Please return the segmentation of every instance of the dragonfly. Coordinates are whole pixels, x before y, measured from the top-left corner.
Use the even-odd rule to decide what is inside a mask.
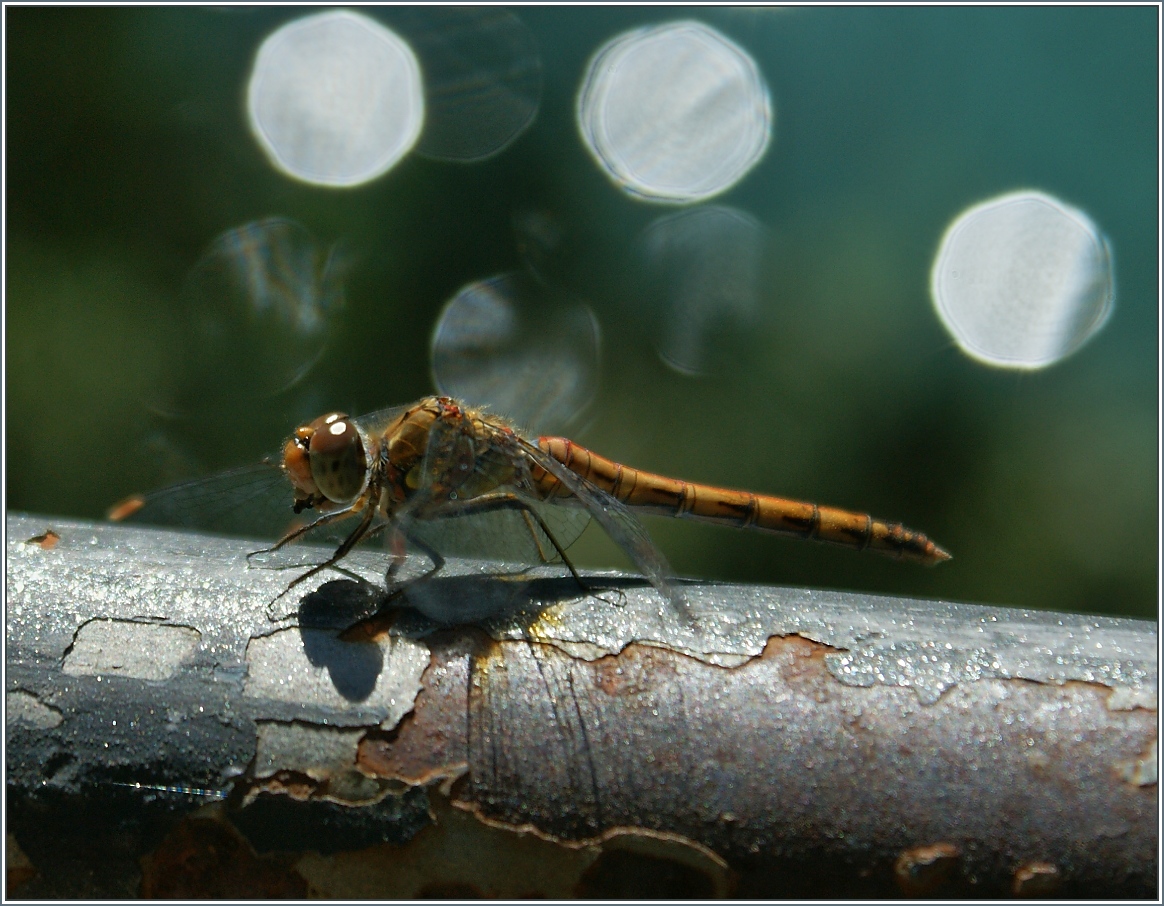
[[[387,573],[390,580],[404,559],[405,541],[422,550],[433,566],[421,579],[440,571],[447,555],[494,555],[532,565],[562,562],[583,588],[587,587],[565,552],[592,518],[617,544],[662,596],[683,611],[686,605],[670,567],[637,516],[668,516],[869,550],[901,560],[935,566],[951,555],[922,533],[901,525],[843,509],[676,479],[625,466],[561,436],[527,437],[504,418],[445,396],[430,396],[408,405],[393,407],[355,418],[336,411],[299,426],[285,444],[277,467],[265,466],[266,476],[256,484],[256,469],[243,469],[128,500],[109,514],[115,520],[186,522],[209,499],[219,500],[227,490],[237,511],[265,503],[278,478],[286,517],[308,515],[262,554],[324,530],[340,540],[332,555],[295,579],[289,588],[339,563],[359,543],[388,532],[396,555]]]

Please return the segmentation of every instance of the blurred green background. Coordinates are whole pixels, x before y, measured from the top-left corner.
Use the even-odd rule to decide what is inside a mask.
[[[513,217],[530,209],[549,214],[562,230],[554,277],[591,304],[602,326],[604,371],[592,416],[575,439],[629,464],[682,477],[855,508],[923,530],[953,553],[955,560],[932,571],[844,550],[668,520],[650,520],[652,534],[681,575],[1149,617],[1158,612],[1158,157],[1157,8],[1150,7],[1026,8],[522,8],[516,11],[540,46],[544,83],[539,118],[510,148],[481,164],[450,164],[412,154],[381,179],[358,189],[328,190],[291,181],[273,170],[246,128],[243,97],[253,54],[269,31],[306,11],[274,8],[6,8],[7,150],[6,316],[7,504],[11,509],[98,518],[118,498],[186,473],[216,471],[270,453],[299,419],[337,407],[357,414],[430,392],[429,337],[442,304],[463,284],[521,266]],[[697,379],[661,364],[636,292],[635,237],[667,208],[628,199],[605,178],[581,146],[573,120],[574,100],[589,55],[625,28],[697,17],[751,53],[769,85],[775,108],[775,139],[759,166],[718,201],[746,211],[769,229],[759,316],[749,330],[727,337],[718,368]],[[258,405],[246,399],[202,421],[161,419],[143,402],[168,373],[183,341],[169,316],[189,271],[215,236],[233,227],[275,214],[353,251],[344,318],[323,359],[301,386]],[[1076,355],[1042,372],[1020,373],[989,369],[961,355],[940,327],[929,300],[929,270],[945,225],[970,204],[1020,187],[1044,190],[1085,211],[1108,237],[1116,260],[1116,309],[1105,329]],[[592,527],[571,551],[581,565],[626,565],[616,549]]]

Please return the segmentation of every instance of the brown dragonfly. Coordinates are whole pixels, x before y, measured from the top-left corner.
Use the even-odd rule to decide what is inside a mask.
[[[228,493],[233,512],[268,498],[273,476],[281,483],[284,508],[289,479],[294,514],[311,513],[314,518],[286,532],[266,553],[323,530],[341,540],[331,556],[298,577],[291,586],[339,563],[358,543],[388,531],[397,555],[387,573],[390,579],[403,561],[406,540],[433,561],[429,576],[443,567],[445,555],[493,556],[530,565],[561,561],[585,587],[565,552],[593,517],[668,601],[685,606],[666,562],[635,514],[670,516],[871,550],[891,557],[933,566],[951,556],[920,532],[847,510],[669,478],[619,464],[562,437],[526,438],[504,419],[443,396],[431,396],[410,405],[390,408],[357,418],[334,412],[299,427],[285,445],[279,470],[266,466],[267,477],[257,483],[253,467],[128,500],[110,513],[111,518],[198,524],[196,510]]]

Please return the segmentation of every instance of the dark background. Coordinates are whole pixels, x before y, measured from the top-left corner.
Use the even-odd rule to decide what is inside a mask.
[[[246,129],[243,97],[252,57],[262,37],[303,10],[6,8],[6,489],[9,508],[98,518],[114,500],[185,472],[212,472],[269,453],[300,418],[337,407],[357,414],[429,393],[429,334],[443,304],[461,285],[520,265],[512,218],[529,207],[550,213],[563,228],[558,277],[593,306],[603,330],[603,375],[592,418],[576,440],[630,464],[683,477],[861,509],[924,530],[956,556],[933,571],[846,551],[666,520],[648,526],[679,574],[1150,617],[1156,613],[1158,537],[1158,130],[1157,11],[1154,7],[747,9],[544,8],[516,10],[540,46],[545,83],[538,119],[505,153],[479,164],[452,164],[410,155],[380,180],[354,190],[327,190],[293,182],[272,169]],[[703,378],[684,377],[659,362],[635,292],[634,237],[666,209],[626,198],[600,173],[580,144],[573,120],[574,99],[587,59],[602,43],[628,27],[698,17],[752,54],[773,92],[775,141],[756,169],[718,201],[745,210],[770,230],[759,316]],[[340,239],[355,252],[344,317],[324,359],[301,386],[260,404],[245,400],[205,421],[161,419],[142,402],[166,376],[180,344],[167,317],[190,270],[215,235],[270,214],[294,218],[327,244]],[[1023,187],[1046,191],[1085,211],[1106,234],[1114,252],[1117,306],[1104,331],[1071,358],[1038,373],[985,368],[962,355],[944,334],[929,301],[929,271],[942,231],[961,210],[988,197]],[[616,549],[592,527],[571,551],[581,565],[625,565]]]

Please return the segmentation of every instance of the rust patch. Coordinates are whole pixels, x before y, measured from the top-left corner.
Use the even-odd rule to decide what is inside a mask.
[[[28,539],[25,543],[31,545],[37,546],[46,551],[52,550],[56,547],[60,540],[60,536],[50,528],[43,533],[34,536]]]
[[[291,869],[286,859],[268,856],[259,857],[242,835],[224,820],[203,810],[198,817],[183,818],[154,851],[141,859],[142,875],[140,894],[145,899],[195,899],[218,898],[241,899],[303,899],[307,893],[307,883]]]
[[[950,881],[961,857],[961,849],[952,843],[943,842],[911,848],[901,853],[895,863],[894,874],[899,888],[906,896],[925,896],[933,894]]]
[[[581,897],[652,898],[705,896],[724,897],[731,893],[734,877],[720,857],[698,845],[672,835],[622,828],[609,832],[601,842],[565,845],[548,839],[530,828],[515,828],[484,820],[434,791],[429,792],[434,823],[421,830],[406,846],[381,844],[358,851],[328,855],[305,853],[294,867],[307,880],[312,897],[397,899],[442,898],[564,899]]]
[[[1124,782],[1139,787],[1155,786],[1158,782],[1158,747],[1157,740],[1153,739],[1138,756],[1139,757],[1116,763],[1119,775]]]
[[[735,671],[761,660],[781,661],[782,676],[790,682],[830,675],[823,660],[826,655],[843,653],[844,649],[839,649],[796,634],[786,636],[776,635],[769,637],[760,653],[730,666],[715,664],[681,651],[664,648],[656,644],[632,642],[619,652],[586,662],[592,666],[595,686],[612,697],[634,695],[659,689],[661,677],[677,675],[676,658],[683,658],[710,668]],[[555,644],[547,640],[546,645]]]
[[[828,670],[824,660],[827,655],[844,653],[844,649],[839,649],[796,634],[785,636],[773,636],[768,639],[758,658],[764,660],[779,661],[782,677],[791,684],[833,676]]]
[[[449,644],[440,644],[438,640],[431,640],[432,660],[421,676],[421,689],[415,700],[413,710],[391,731],[370,731],[358,746],[356,764],[359,769],[372,776],[399,780],[411,785],[426,785],[437,779],[458,776],[466,770],[468,758],[468,699],[471,665],[479,650],[479,643],[462,638]]]
[[[13,833],[9,832],[6,836],[5,859],[6,881],[6,899],[10,899],[18,888],[29,881],[37,875],[37,871],[18,843]]]
[[[675,654],[653,646],[633,643],[617,655],[608,655],[588,663],[592,673],[594,685],[610,697],[642,695],[656,689],[665,677],[672,677],[676,673],[674,663]]]
[[[1046,862],[1028,862],[1019,866],[1015,871],[1013,877],[1012,892],[1015,897],[1030,898],[1048,896],[1054,893],[1058,889],[1061,879],[1061,875],[1056,865]]]
[[[665,842],[677,853],[702,845],[732,860],[744,886],[757,871],[774,871],[770,890],[795,889],[771,867],[796,861],[786,848],[815,846],[804,835],[840,819],[847,840],[820,842],[823,852],[849,853],[850,828],[871,829],[872,847],[862,857],[872,873],[867,881],[847,880],[845,864],[818,869],[824,889],[924,896],[971,895],[982,883],[1010,890],[1013,863],[984,871],[980,854],[991,838],[945,815],[930,791],[976,780],[969,772],[984,764],[1006,766],[1008,784],[1053,787],[1068,762],[1072,776],[1103,776],[1118,788],[1109,762],[1087,757],[1077,771],[1080,748],[1067,740],[1063,719],[1078,720],[1075,707],[1101,709],[1103,701],[1076,688],[1018,680],[959,684],[939,707],[923,715],[913,690],[845,684],[827,664],[837,649],[797,634],[768,636],[760,653],[730,668],[656,644],[632,642],[617,653],[591,659],[573,654],[551,641],[511,639],[498,642],[447,635],[427,638],[430,653],[413,710],[393,731],[373,730],[360,744],[356,763],[363,772],[430,789],[444,779],[452,805],[500,834],[534,836],[555,847],[607,854],[578,870],[576,890],[505,887],[505,895],[606,896],[613,887],[647,871],[660,876],[664,898],[679,886],[706,893],[681,860],[653,853],[614,856],[617,832],[646,838],[645,828],[666,828],[677,835]],[[862,815],[845,815],[854,783],[875,791],[888,779],[893,793]],[[896,843],[876,835],[877,814],[891,829],[931,820],[933,833]],[[1147,797],[1136,794],[1111,825],[1134,819]],[[963,725],[983,695],[992,708],[981,725]],[[1135,756],[1147,740],[1138,731],[1119,757]],[[1056,859],[1050,847],[1031,854]],[[473,874],[446,881],[475,883]],[[484,896],[503,895],[482,886]]]

